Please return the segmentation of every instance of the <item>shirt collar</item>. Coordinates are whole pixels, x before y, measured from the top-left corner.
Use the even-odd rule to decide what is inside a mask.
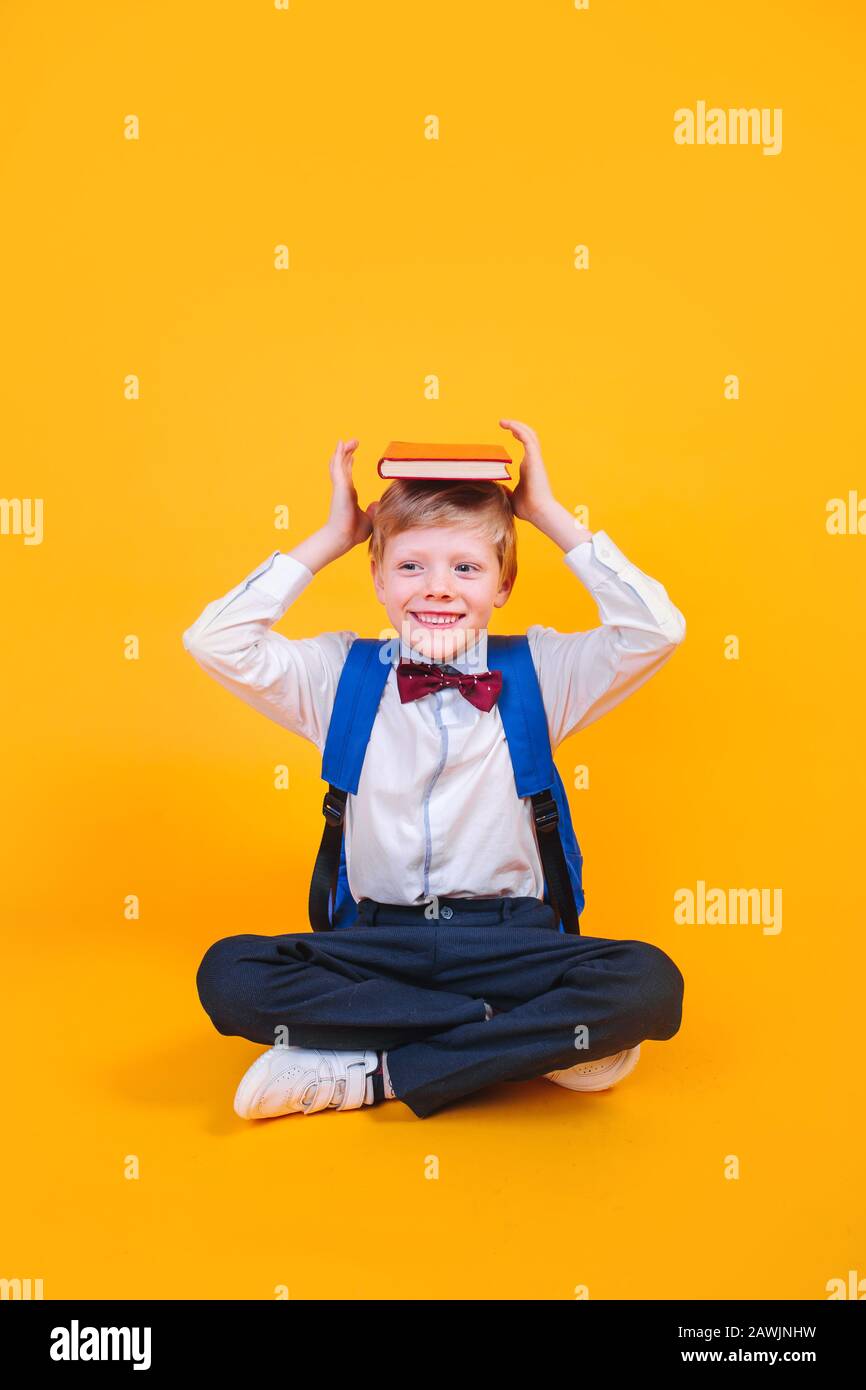
[[[434,661],[414,648],[402,636],[400,640],[400,659],[438,665],[449,665],[464,673],[477,674],[487,670],[487,629],[480,629],[475,642],[466,650],[449,661],[439,660]]]

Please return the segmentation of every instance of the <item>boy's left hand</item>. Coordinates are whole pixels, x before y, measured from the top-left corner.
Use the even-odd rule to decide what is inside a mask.
[[[499,425],[510,430],[523,445],[525,453],[520,464],[519,481],[511,491],[512,508],[518,518],[534,523],[549,509],[557,505],[549,483],[538,438],[532,428],[521,422],[509,419],[500,419]]]

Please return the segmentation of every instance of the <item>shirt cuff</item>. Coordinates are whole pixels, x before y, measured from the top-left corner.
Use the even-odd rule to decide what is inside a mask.
[[[593,556],[617,574],[621,573],[631,563],[604,530],[593,532],[591,539],[580,542],[564,555],[564,559],[575,572],[591,586],[591,569]]]
[[[613,582],[627,585],[649,611],[660,632],[673,644],[681,641],[684,634],[684,618],[671,602],[662,585],[645,574],[627,558],[605,531],[593,532],[591,540],[580,543],[563,556],[569,567],[592,593],[598,586]]]
[[[302,562],[295,557],[275,550],[259,574],[255,576],[249,581],[271,597],[286,604],[300,593],[314,578],[313,572]]]

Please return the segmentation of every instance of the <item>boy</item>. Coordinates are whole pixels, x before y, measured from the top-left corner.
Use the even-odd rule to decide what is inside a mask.
[[[506,604],[516,576],[515,516],[537,527],[562,549],[567,567],[596,597],[603,625],[566,635],[543,625],[527,630],[553,748],[625,698],[662,666],[685,636],[685,621],[661,585],[631,564],[604,533],[582,529],[552,494],[536,434],[520,421],[500,420],[525,447],[518,483],[511,492],[498,482],[447,483],[397,480],[364,512],[351,479],[356,440],[339,442],[330,462],[332,499],[327,523],[287,553],[277,552],[226,596],[209,604],[183,636],[184,646],[208,673],[259,711],[323,749],[339,677],[354,631],[291,640],[272,629],[318,570],[368,538],[374,587],[400,640],[374,722],[357,794],[348,796],[344,829],[348,886],[358,905],[358,921],[328,932],[306,930],[273,937],[247,934],[222,938],[207,950],[196,975],[200,1000],[219,1033],[271,1044],[241,1079],[233,1107],[243,1119],[354,1108],[397,1097],[419,1118],[493,1082],[546,1077],[572,1090],[605,1090],[635,1067],[642,1039],[669,1039],[680,1027],[684,978],[672,960],[653,944],[562,933],[554,909],[543,901],[544,879],[528,797],[520,800],[496,700],[496,673],[487,669],[487,625],[493,610]]]

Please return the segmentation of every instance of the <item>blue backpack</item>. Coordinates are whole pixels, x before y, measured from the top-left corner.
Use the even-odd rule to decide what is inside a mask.
[[[537,838],[544,874],[543,901],[555,907],[560,931],[579,935],[579,915],[583,910],[582,855],[573,829],[566,792],[552,756],[546,716],[527,636],[487,636],[488,665],[504,673],[498,705],[514,770],[516,795],[531,799]],[[310,887],[309,916],[314,932],[349,926],[357,920],[357,903],[349,891],[343,835],[346,796],[357,792],[367,746],[390,669],[393,639],[356,638],[349,648],[339,681],[323,753],[322,777],[329,785],[323,801],[324,829]]]

